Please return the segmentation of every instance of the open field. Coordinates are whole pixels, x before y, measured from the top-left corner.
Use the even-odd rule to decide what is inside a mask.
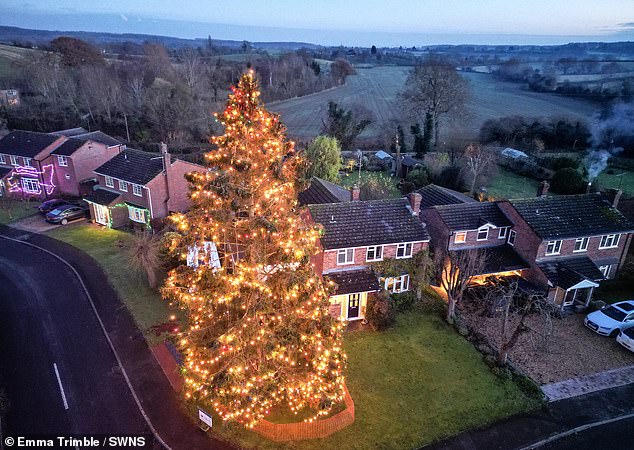
[[[346,85],[303,97],[269,103],[269,109],[281,114],[283,122],[288,126],[290,136],[300,139],[308,139],[318,135],[322,126],[322,120],[326,115],[328,102],[332,100],[347,108],[357,105],[363,106],[372,112],[376,121],[361,134],[360,139],[374,139],[380,136],[382,131],[389,122],[398,118],[402,111],[396,96],[402,89],[410,68],[398,66],[379,66],[371,68],[356,68],[357,74],[347,78]],[[531,92],[520,84],[498,81],[488,74],[463,72],[462,75],[470,81],[473,95],[469,104],[470,113],[468,118],[453,126],[466,137],[475,138],[484,120],[509,115],[544,116],[567,116],[582,119],[590,119],[597,109],[596,105],[587,101],[546,93]]]
[[[487,187],[487,191],[489,195],[496,199],[511,199],[532,197],[536,195],[539,182],[535,179],[523,176],[508,170],[498,165],[496,173],[491,176]]]
[[[326,438],[286,444],[265,442],[254,432],[237,430],[231,431],[219,425],[215,430],[245,448],[339,449],[414,448],[470,428],[482,426],[507,416],[535,408],[538,402],[525,396],[514,383],[496,378],[484,363],[480,354],[436,313],[411,312],[400,315],[394,329],[379,333],[370,331],[348,332],[344,338],[344,345],[349,361],[347,385],[355,403],[356,420],[351,426]]]
[[[626,197],[634,197],[634,172],[617,168],[616,168],[606,170],[599,174],[598,181],[601,186],[605,188],[616,188],[621,189]],[[614,173],[607,173],[611,171]]]

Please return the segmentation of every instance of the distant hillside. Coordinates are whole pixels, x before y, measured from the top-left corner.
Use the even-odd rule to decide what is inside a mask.
[[[148,41],[160,43],[171,49],[177,49],[188,46],[195,47],[208,45],[208,40],[203,38],[195,39],[187,39],[165,36],[141,34],[123,34],[96,32],[39,30],[18,28],[19,27],[0,26],[0,43],[9,44],[23,44],[30,43],[37,46],[47,43],[59,36],[70,36],[84,40],[94,45],[130,42],[141,44]],[[273,51],[278,50],[297,50],[302,48],[315,49],[321,47],[315,44],[296,42],[250,42],[251,46],[258,49]],[[238,48],[242,46],[243,41],[212,39],[211,42],[214,46],[230,48]]]

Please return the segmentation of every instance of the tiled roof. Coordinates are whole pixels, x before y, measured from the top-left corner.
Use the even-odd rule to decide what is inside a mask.
[[[376,275],[372,271],[368,269],[362,270],[355,270],[336,272],[331,272],[323,276],[335,282],[337,285],[336,289],[333,295],[341,295],[353,293],[368,292],[381,290]]]
[[[116,200],[120,197],[120,194],[101,188],[95,189],[85,197],[86,201],[94,203],[105,206],[109,206]]]
[[[71,139],[77,139],[90,140],[101,143],[107,146],[114,146],[121,145],[122,142],[100,131],[90,132],[81,134],[73,135]]]
[[[27,131],[13,131],[0,140],[0,153],[26,157],[33,157],[57,140],[59,136],[43,133]]]
[[[495,202],[475,202],[471,203],[464,203],[436,206],[434,207],[450,231],[475,230],[487,223],[491,223],[497,227],[505,227],[513,225]]]
[[[408,155],[407,155],[402,158],[401,163],[403,166],[414,167],[418,165],[422,165],[423,161],[412,157]]]
[[[530,265],[509,245],[505,244],[505,245],[484,248],[483,251],[485,255],[485,263],[481,274],[492,274],[530,268]]]
[[[312,177],[309,188],[299,193],[298,197],[300,205],[331,203],[346,202],[351,200],[351,193],[347,189],[323,179]]]
[[[634,231],[634,224],[628,220],[599,194],[582,194],[578,195],[539,197],[528,199],[510,200],[511,204],[538,235],[543,239],[555,238],[559,239]]]
[[[456,191],[432,184],[431,184],[418,190],[422,197],[421,208],[428,208],[434,206],[467,203],[474,203],[476,200],[461,193]]]
[[[385,200],[359,201],[313,205],[308,207],[314,221],[323,225],[325,232],[321,239],[324,249],[332,249],[405,242],[428,241],[429,235],[418,217],[413,215],[407,199],[402,198]]]
[[[82,134],[88,133],[88,130],[87,130],[82,127],[75,127],[77,128],[73,128],[57,131],[50,134],[52,134],[64,136],[68,137],[75,136]]]
[[[153,179],[163,171],[163,161],[160,153],[152,153],[131,149],[127,149],[115,156],[96,169],[95,172],[99,174],[109,176],[136,184],[144,185]]]
[[[539,267],[553,285],[558,286],[566,290],[584,280],[589,280],[595,282],[604,279],[603,274],[598,269],[596,265],[585,255],[580,257],[574,257],[542,262],[538,263]]]
[[[87,141],[79,139],[69,139],[63,143],[52,152],[50,153],[55,155],[70,156],[78,149],[86,143]]]

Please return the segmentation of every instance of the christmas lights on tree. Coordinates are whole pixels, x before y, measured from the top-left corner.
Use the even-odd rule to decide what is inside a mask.
[[[314,272],[310,259],[318,250],[319,231],[303,222],[296,207],[297,189],[297,167],[301,163],[277,116],[266,111],[260,102],[258,87],[253,71],[248,71],[232,89],[225,110],[217,118],[225,129],[224,135],[210,139],[217,148],[206,155],[208,172],[188,174],[193,205],[189,213],[173,215],[173,220],[181,234],[173,243],[172,249],[184,263],[171,272],[162,290],[163,296],[188,312],[190,328],[180,335],[180,348],[184,355],[185,396],[197,403],[210,405],[224,420],[252,427],[275,408],[287,408],[295,414],[310,411],[309,422],[328,414],[334,405],[343,401],[345,358],[342,346],[343,323],[328,314],[328,287]],[[206,251],[211,241],[218,250],[223,265],[202,261],[189,265],[185,263],[194,248],[198,258],[214,253]]]

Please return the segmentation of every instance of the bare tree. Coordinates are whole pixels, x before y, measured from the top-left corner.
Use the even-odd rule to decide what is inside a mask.
[[[448,323],[453,323],[455,316],[455,307],[461,301],[470,279],[481,272],[484,266],[486,259],[486,255],[481,249],[469,249],[469,250],[441,252],[437,254],[436,266],[440,268],[440,281],[441,287],[445,290],[448,300],[447,316],[446,316]]]
[[[471,195],[475,194],[474,193],[478,177],[488,168],[495,159],[495,153],[488,148],[484,148],[477,144],[472,143],[467,146],[464,152],[464,158],[466,166],[472,177],[470,188]]]
[[[195,93],[205,74],[204,67],[202,66],[200,58],[196,52],[191,48],[186,48],[181,55],[181,63],[177,70],[192,96]]]
[[[435,270],[435,266],[434,261],[431,257],[428,250],[420,250],[414,257],[414,265],[410,275],[416,286],[416,294],[419,301],[422,299],[423,287],[428,284],[433,277]]]
[[[405,88],[401,96],[411,116],[422,123],[423,119],[427,113],[431,114],[434,125],[434,145],[437,146],[439,142],[439,133],[441,121],[464,113],[470,93],[468,82],[458,74],[455,68],[447,62],[437,58],[430,58],[423,63],[413,68],[405,83]]]

